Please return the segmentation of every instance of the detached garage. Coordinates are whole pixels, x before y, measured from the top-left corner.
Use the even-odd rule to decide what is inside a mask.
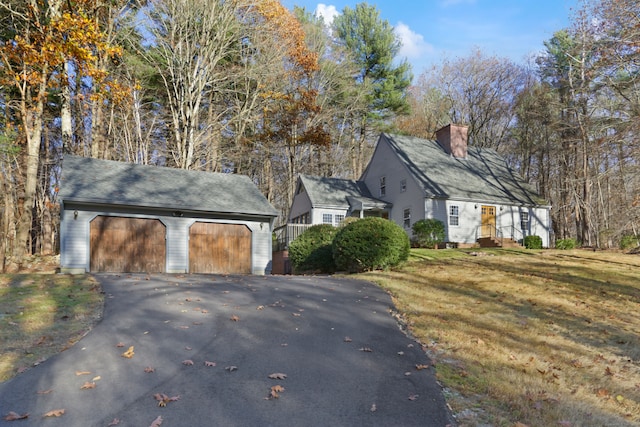
[[[201,172],[93,159],[74,156],[64,156],[59,197],[61,202],[61,271],[74,273],[93,272],[151,272],[229,274],[269,274],[271,270],[271,234],[277,213],[249,178],[241,175]]]

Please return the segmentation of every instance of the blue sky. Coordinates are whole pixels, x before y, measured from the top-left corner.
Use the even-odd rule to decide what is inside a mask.
[[[485,54],[508,58],[518,63],[525,63],[530,56],[544,49],[543,42],[551,38],[554,32],[568,26],[573,9],[579,4],[577,0],[371,0],[367,4],[376,6],[380,12],[381,18],[389,21],[403,41],[402,57],[406,57],[413,66],[413,72],[416,77],[427,67],[441,62],[443,57],[453,58],[467,56],[474,47],[479,47]],[[341,12],[346,5],[352,8],[363,1],[327,0],[281,0],[282,4],[291,9],[296,5],[323,15],[326,21],[336,14]]]

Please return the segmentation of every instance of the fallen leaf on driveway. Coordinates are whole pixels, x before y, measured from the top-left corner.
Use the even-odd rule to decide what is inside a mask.
[[[274,373],[267,376],[272,379],[277,379],[282,380],[287,378],[287,375],[282,373]]]
[[[428,369],[429,367],[428,365],[422,364],[416,364],[415,366],[417,370],[419,370]]]
[[[79,388],[84,389],[94,389],[96,387],[96,383],[94,382],[86,382]]]
[[[191,360],[187,360],[189,359],[182,361],[182,364],[185,365],[190,366],[194,365],[194,362]]]
[[[375,402],[374,405],[373,403],[370,409],[371,412],[375,412],[377,409]]]
[[[414,394],[411,395],[407,398],[412,401],[415,401],[418,397],[420,395]]]
[[[54,391],[52,390],[54,389],[49,389],[45,390],[39,390],[38,389],[37,394],[48,394]]]
[[[163,420],[161,416],[158,416],[152,423],[150,426],[151,427],[160,427],[161,425]]]
[[[238,369],[237,366],[229,366],[225,367],[225,371],[226,370],[230,372],[232,372]]]
[[[89,371],[76,371],[75,374],[77,376],[85,375],[89,375],[92,373]]]
[[[281,393],[285,390],[284,387],[283,387],[279,385],[275,385],[270,388],[270,392],[268,398],[266,399],[275,399],[279,398],[279,393]]]
[[[164,407],[168,404],[167,403],[175,401],[180,400],[180,395],[171,397],[163,393],[157,393],[152,396],[158,401],[158,406],[160,407]]]
[[[205,366],[210,367],[214,367],[216,366],[216,362],[205,361],[204,364]]]
[[[126,345],[122,342],[120,342],[116,344],[117,349],[118,348],[121,348],[125,346]]]
[[[367,347],[363,347],[359,349],[360,351],[367,352],[372,352],[373,350],[371,348]]]
[[[21,415],[15,412],[11,411],[4,417],[4,420],[8,421],[12,421],[17,420],[24,419],[28,418],[29,414],[27,413]]]
[[[134,352],[134,346],[130,346],[127,351],[123,352],[121,356],[127,358],[132,358],[135,353]]]
[[[236,322],[240,320],[240,318],[236,315],[234,315],[230,317],[230,321],[231,320]]]
[[[110,427],[114,426],[119,425],[120,421],[119,419],[115,418],[108,424],[108,426],[106,427]]]
[[[352,342],[352,339],[350,337],[346,336],[343,341],[347,343]]]
[[[155,369],[153,367],[149,366],[144,369],[145,374],[146,373],[151,373],[155,372]]]
[[[43,417],[59,417],[61,416],[65,413],[65,409],[57,409],[46,412],[44,415],[43,413]]]

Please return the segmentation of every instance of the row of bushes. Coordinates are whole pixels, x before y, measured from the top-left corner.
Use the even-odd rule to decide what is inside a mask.
[[[309,228],[289,245],[289,257],[295,272],[331,273],[337,271],[358,272],[393,267],[408,259],[410,246],[409,238],[402,228],[392,221],[380,218],[372,217],[349,222],[339,229],[327,224],[315,225]]]

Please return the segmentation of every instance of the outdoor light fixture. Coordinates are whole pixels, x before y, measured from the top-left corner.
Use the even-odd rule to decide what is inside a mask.
[[[183,212],[181,211],[174,211],[172,215],[175,217],[183,217]]]
[[[79,212],[78,214],[78,210],[75,210],[73,214],[74,218],[74,220],[76,220],[78,216]]]
[[[476,203],[474,206],[474,209],[478,209],[478,205]]]

